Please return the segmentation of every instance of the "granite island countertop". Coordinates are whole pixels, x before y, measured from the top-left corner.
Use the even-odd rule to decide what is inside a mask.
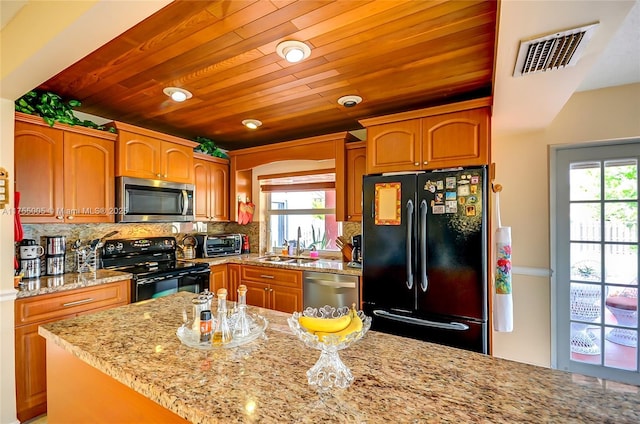
[[[260,313],[268,319],[267,340],[260,339],[238,348],[202,351],[183,346],[176,336],[176,329],[181,325],[183,308],[190,308],[191,293],[178,294],[40,326],[39,332],[47,340],[130,388],[194,423],[236,422],[287,423],[299,422],[416,423],[439,422],[536,423],[547,422],[570,423],[601,422],[640,423],[640,388],[510,361],[370,330],[364,338],[339,354],[353,374],[354,382],[346,389],[319,394],[308,385],[305,373],[318,360],[320,352],[306,347],[291,331],[286,322],[288,314],[251,307],[250,311]]]

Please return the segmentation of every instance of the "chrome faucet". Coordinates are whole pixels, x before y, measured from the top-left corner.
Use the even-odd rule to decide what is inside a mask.
[[[300,256],[301,252],[300,246],[301,230],[300,225],[297,230],[297,238],[296,245],[295,256]]]

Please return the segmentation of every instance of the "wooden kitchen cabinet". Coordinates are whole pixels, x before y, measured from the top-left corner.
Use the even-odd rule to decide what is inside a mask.
[[[376,174],[388,172],[415,171],[464,166],[484,165],[490,163],[490,99],[484,98],[464,102],[363,120],[359,122],[367,128],[367,174]]]
[[[241,265],[235,264],[227,264],[228,272],[228,295],[227,299],[233,301],[237,301],[237,291],[240,284],[241,276]]]
[[[115,134],[88,128],[57,124],[50,128],[40,117],[16,113],[14,149],[16,191],[21,192],[20,211],[24,223],[52,223],[56,222],[83,223],[114,222],[114,176]]]
[[[291,270],[256,266],[241,266],[241,284],[247,285],[247,304],[289,313],[302,310],[302,271]]]
[[[128,304],[130,300],[130,279],[122,281],[33,297],[15,299],[15,361],[16,401],[18,419],[23,422],[46,412],[47,408],[46,373],[46,344],[44,339],[38,335],[38,327],[43,324]]]
[[[196,153],[194,157],[195,210],[195,214],[196,220],[213,221],[229,221],[229,161],[225,159],[217,158],[202,154]]]
[[[153,179],[183,183],[193,184],[193,149],[199,145],[198,143],[150,130],[119,122],[113,122],[118,131],[118,135],[116,147],[116,176],[125,176],[138,178]]]
[[[215,294],[219,288],[226,288],[229,292],[228,281],[228,270],[226,264],[219,265],[210,265],[210,285],[209,290]]]
[[[360,222],[362,219],[362,201],[363,191],[362,187],[363,181],[363,177],[366,173],[366,142],[362,141],[361,142],[349,143],[346,144],[346,221]]]

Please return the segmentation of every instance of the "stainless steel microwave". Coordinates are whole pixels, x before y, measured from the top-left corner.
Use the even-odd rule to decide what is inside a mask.
[[[194,185],[157,180],[135,178],[129,177],[116,177],[116,222],[187,222],[195,220],[194,213],[195,190]]]

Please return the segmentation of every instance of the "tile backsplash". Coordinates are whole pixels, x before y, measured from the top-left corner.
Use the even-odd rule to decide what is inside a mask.
[[[76,257],[70,246],[76,240],[80,240],[83,246],[94,239],[99,239],[113,231],[119,232],[110,238],[140,238],[154,236],[175,236],[179,244],[186,235],[196,233],[220,234],[225,233],[237,233],[249,235],[251,253],[260,253],[260,239],[261,231],[266,233],[266,229],[258,221],[245,225],[240,225],[234,222],[229,223],[210,223],[206,224],[198,223],[136,223],[52,224],[23,224],[24,239],[35,239],[37,243],[46,248],[46,236],[64,236],[66,241],[65,272],[76,272]],[[350,238],[354,235],[361,233],[361,223],[343,222],[343,235]]]
[[[258,252],[258,223],[253,223],[246,225],[239,225],[235,223],[210,223],[203,226],[199,226],[192,223],[111,223],[107,224],[96,223],[92,224],[23,224],[24,239],[33,239],[42,246],[46,248],[46,236],[64,236],[66,241],[65,272],[76,272],[76,259],[75,252],[71,250],[72,243],[76,240],[80,240],[83,246],[93,239],[99,239],[113,231],[119,232],[109,238],[140,238],[154,236],[175,236],[179,244],[188,233],[205,232],[210,234],[233,233],[249,234],[251,252]]]

